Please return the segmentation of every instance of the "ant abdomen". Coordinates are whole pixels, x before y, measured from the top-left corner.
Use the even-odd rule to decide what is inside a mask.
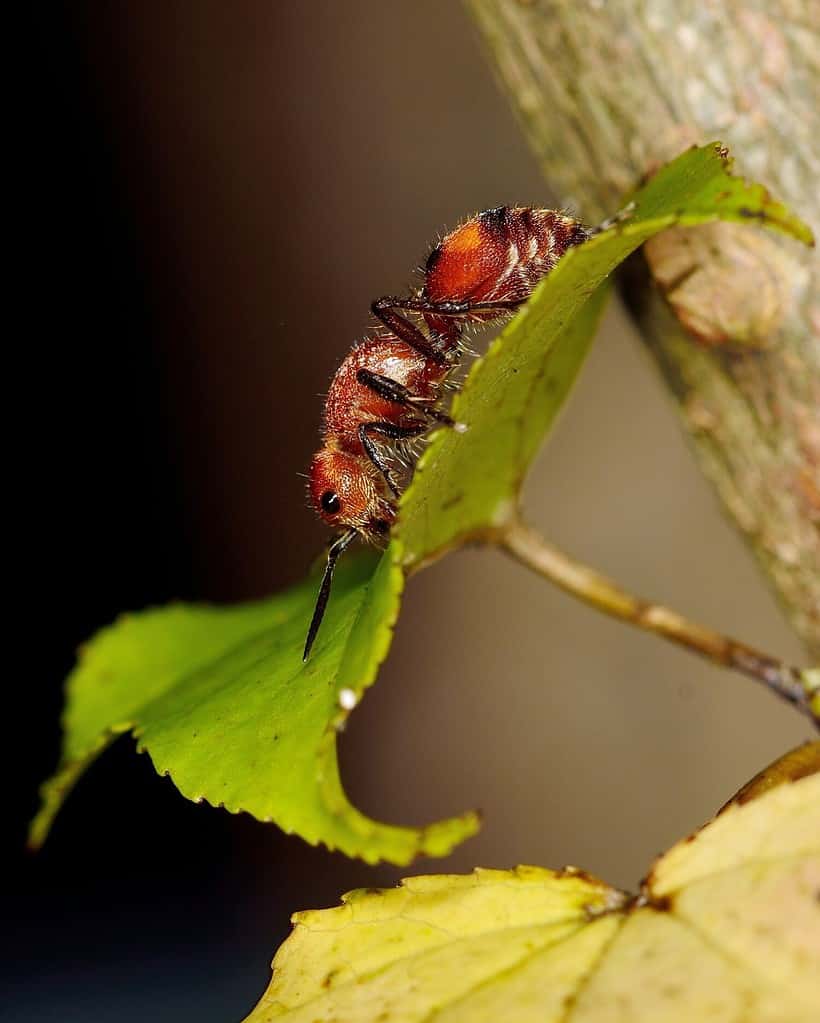
[[[478,214],[445,236],[432,250],[425,265],[425,277],[422,298],[433,304],[454,303],[490,305],[494,303],[519,304],[527,299],[538,282],[547,275],[567,249],[585,240],[589,231],[579,222],[554,210],[525,207],[499,207]],[[497,310],[465,310],[464,319],[485,320],[497,318]],[[425,318],[439,321],[434,315]]]

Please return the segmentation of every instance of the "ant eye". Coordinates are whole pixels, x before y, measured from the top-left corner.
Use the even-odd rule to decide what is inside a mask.
[[[338,513],[341,508],[341,502],[339,497],[334,491],[328,490],[321,495],[320,502],[322,509],[328,514],[332,515]]]

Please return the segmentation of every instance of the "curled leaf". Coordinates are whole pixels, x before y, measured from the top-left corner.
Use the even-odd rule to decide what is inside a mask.
[[[336,746],[337,731],[349,712],[340,696],[347,689],[356,700],[372,681],[385,654],[398,607],[403,576],[387,557],[354,556],[340,567],[335,600],[326,624],[325,639],[307,665],[302,662],[303,629],[315,596],[314,579],[269,600],[227,608],[181,605],[125,616],[87,644],[67,684],[64,765],[44,788],[43,806],[31,829],[32,844],[39,845],[70,786],[91,760],[120,733],[132,730],[160,773],[169,774],[185,796],[276,823],[286,831],[366,859],[406,863],[420,854],[443,855],[478,827],[474,814],[416,829],[387,826],[368,819],[349,804],[340,782]]]

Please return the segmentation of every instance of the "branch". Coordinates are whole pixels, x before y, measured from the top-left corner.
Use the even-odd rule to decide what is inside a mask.
[[[590,223],[608,214],[645,175],[689,145],[719,138],[729,145],[742,171],[765,183],[817,230],[820,225],[820,124],[818,120],[820,5],[776,0],[724,0],[716,5],[693,0],[610,0],[606,3],[578,0],[466,0],[485,38],[490,56],[552,187]],[[702,468],[775,589],[795,629],[815,654],[820,655],[820,452],[820,264],[815,253],[760,236],[751,229],[718,225],[662,235],[645,254],[647,263],[628,282],[627,302],[677,404]]]
[[[667,607],[636,597],[593,569],[576,561],[549,544],[535,530],[514,518],[494,535],[493,541],[517,561],[573,596],[605,613],[684,647],[719,665],[734,669],[762,684],[807,715],[820,730],[820,673],[811,669],[803,670],[785,664],[771,656],[689,620]]]

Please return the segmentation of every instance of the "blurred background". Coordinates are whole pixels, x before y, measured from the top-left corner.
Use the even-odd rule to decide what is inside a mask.
[[[412,580],[388,663],[340,742],[343,776],[353,801],[373,817],[416,824],[476,806],[485,811],[483,832],[445,861],[421,861],[405,872],[350,862],[245,817],[187,803],[124,738],[98,762],[72,795],[41,855],[27,858],[19,851],[38,785],[57,763],[61,685],[77,645],[121,610],[182,598],[230,601],[266,595],[301,578],[326,536],[306,506],[300,477],[316,444],[323,392],[342,355],[367,326],[370,300],[406,288],[435,234],[476,210],[504,203],[554,203],[482,56],[476,32],[458,3],[318,0],[310,4],[167,2],[56,4],[29,37],[47,100],[34,113],[27,159],[37,301],[28,311],[34,402],[26,506],[36,537],[30,556],[31,609],[39,624],[33,668],[13,684],[24,689],[4,850],[3,1003],[12,1018],[30,1021],[239,1020],[269,980],[269,961],[295,909],[333,905],[347,888],[394,883],[401,874],[490,866],[579,864],[625,887],[634,887],[657,852],[700,823],[762,766],[807,736],[808,725],[748,682],[588,610],[491,552],[461,552]],[[803,654],[691,460],[662,389],[620,310],[613,308],[569,407],[526,486],[525,511],[551,540],[635,590],[796,662]]]

